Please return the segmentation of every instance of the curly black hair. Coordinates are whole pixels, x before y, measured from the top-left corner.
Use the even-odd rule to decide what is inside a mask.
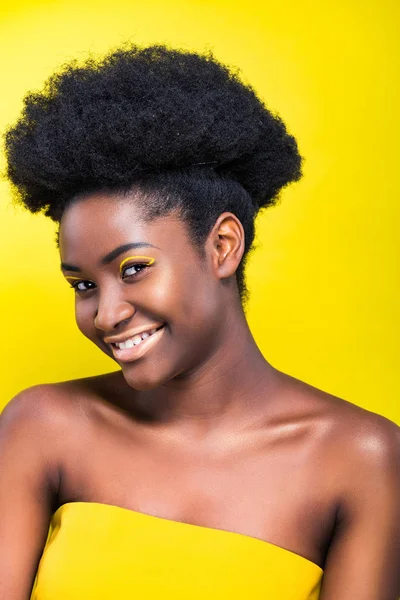
[[[237,74],[218,62],[211,53],[204,55],[158,45],[142,48],[132,44],[112,52],[100,60],[89,58],[83,64],[73,61],[49,78],[42,91],[27,94],[20,119],[4,133],[8,175],[17,200],[33,213],[42,211],[59,224],[65,207],[80,195],[97,191],[128,192],[134,186],[145,194],[144,218],[151,219],[178,208],[187,224],[201,253],[203,244],[218,215],[225,211],[235,213],[245,229],[245,253],[237,273],[238,288],[244,302],[247,297],[244,275],[245,260],[254,239],[254,220],[259,209],[275,203],[281,188],[301,177],[301,160],[295,139],[288,133],[282,120],[267,109],[250,86],[243,83]]]

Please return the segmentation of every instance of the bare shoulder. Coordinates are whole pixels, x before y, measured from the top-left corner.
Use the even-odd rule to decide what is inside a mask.
[[[39,384],[26,389],[20,392],[7,403],[1,414],[1,422],[3,427],[10,426],[15,423],[30,423],[34,424],[38,427],[53,424],[53,425],[65,416],[65,405],[62,401],[56,384]]]
[[[400,428],[391,420],[379,414],[370,411],[346,400],[318,389],[294,378],[286,376],[287,388],[292,396],[314,420],[316,434],[320,431],[327,453],[331,456],[332,464],[337,463],[338,468],[352,470],[356,467],[360,469],[367,469],[370,474],[375,470],[396,468],[400,468]]]
[[[92,405],[95,398],[101,396],[101,390],[114,379],[112,374],[53,383],[41,384],[30,387],[20,392],[6,404],[1,414],[1,425],[3,429],[23,423],[27,424],[31,423],[37,430],[46,431],[57,431],[61,427],[66,434],[66,426],[71,422],[76,429],[81,421],[89,420],[92,412]]]
[[[400,428],[390,419],[296,380],[288,378],[287,383],[288,396],[292,397],[292,404],[298,404],[299,418],[306,414],[306,422],[311,424],[307,432],[307,441],[316,452],[306,454],[312,469],[318,473],[317,483],[309,489],[317,488],[333,509],[334,518],[329,534],[324,540],[326,551],[322,592],[324,598],[367,598],[394,598],[399,596],[400,498]]]

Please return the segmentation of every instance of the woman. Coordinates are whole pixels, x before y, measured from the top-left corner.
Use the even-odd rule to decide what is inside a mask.
[[[42,93],[28,94],[20,120],[6,134],[7,173],[21,202],[32,212],[43,211],[58,223],[62,274],[75,291],[77,324],[82,333],[118,364],[118,372],[27,389],[9,403],[1,416],[0,526],[0,597],[9,600],[27,600],[30,596],[35,600],[97,600],[151,597],[305,600],[395,600],[399,592],[399,446],[399,430],[393,422],[316,389],[275,369],[260,353],[247,324],[243,308],[246,297],[244,266],[254,235],[254,219],[260,209],[272,204],[283,186],[300,178],[300,159],[295,142],[280,119],[269,112],[252,90],[213,58],[156,46],[143,49],[134,46],[114,52],[99,62],[73,63],[51,78]]]

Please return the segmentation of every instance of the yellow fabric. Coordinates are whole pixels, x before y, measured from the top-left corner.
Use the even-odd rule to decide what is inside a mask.
[[[130,600],[134,599],[213,600],[227,599],[272,600],[318,600],[323,570],[316,564],[294,553],[273,544],[242,534],[173,521],[106,504],[87,502],[74,502],[62,505],[53,516],[49,536],[39,566],[31,600]]]

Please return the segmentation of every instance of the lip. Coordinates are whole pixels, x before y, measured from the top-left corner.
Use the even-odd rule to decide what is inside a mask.
[[[162,336],[165,328],[165,324],[153,334],[144,340],[138,345],[131,348],[119,349],[112,344],[111,347],[114,357],[118,362],[132,362],[144,356],[159,340]]]
[[[104,338],[104,342],[109,345],[117,343],[122,343],[126,341],[131,338],[135,337],[136,335],[140,335],[145,332],[149,332],[154,329],[158,329],[165,325],[159,323],[154,325],[150,325],[143,327],[139,330],[131,331],[133,332],[128,332],[121,336],[113,338]]]

